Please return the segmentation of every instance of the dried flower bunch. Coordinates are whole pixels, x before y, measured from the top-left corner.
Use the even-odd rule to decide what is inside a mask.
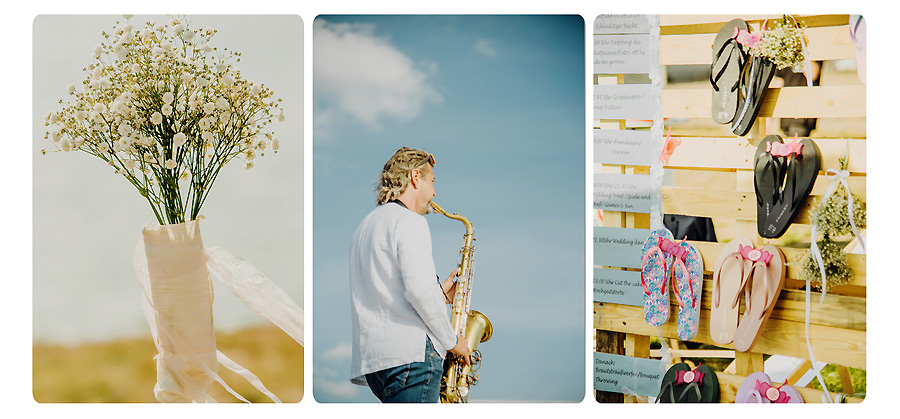
[[[810,222],[816,224],[818,229],[825,234],[831,236],[838,236],[852,233],[848,210],[848,199],[846,190],[842,188],[838,188],[825,200],[819,200],[810,211]],[[854,223],[858,229],[862,229],[866,228],[866,203],[860,200],[856,195],[851,193],[853,201],[853,211]]]
[[[819,200],[810,211],[810,223],[816,226],[816,230],[822,233],[822,239],[816,242],[822,258],[825,270],[825,284],[822,284],[822,277],[820,269],[811,252],[806,252],[799,261],[801,268],[800,280],[807,280],[827,290],[829,286],[847,284],[853,277],[853,273],[848,264],[848,258],[842,247],[835,242],[833,237],[842,235],[853,234],[848,205],[848,191],[844,188],[839,186],[824,200]],[[866,204],[850,191],[849,198],[853,200],[853,222],[857,229],[865,229],[867,225],[866,214]],[[839,159],[839,166],[841,171],[846,171],[849,157],[845,156]]]
[[[779,69],[790,68],[795,72],[802,72],[805,62],[804,45],[807,41],[804,31],[805,24],[798,22],[788,15],[783,15],[782,19],[776,21],[773,28],[761,31],[761,33],[751,33],[742,30],[737,36],[737,41],[741,44],[748,47],[751,55],[768,58]]]
[[[280,142],[273,132],[263,132],[273,119],[284,121],[283,112],[269,87],[243,79],[231,62],[240,62],[240,53],[213,47],[210,42],[217,30],[210,28],[193,30],[186,18],[173,18],[167,23],[147,22],[143,29],[134,28],[127,14],[124,23],[117,22],[112,33],[102,32],[106,41],[96,46],[90,56],[93,62],[84,69],[87,76],[79,86],[72,84],[68,86],[69,102],[59,101],[63,109],[48,114],[45,121],[48,131],[44,138],[51,140],[58,151],[81,151],[100,158],[114,168],[115,173],[123,176],[147,199],[160,224],[173,224],[195,219],[220,170],[237,156],[251,169],[255,159],[270,148],[276,153]]]
[[[827,235],[817,242],[824,264],[826,284],[822,284],[820,269],[811,254],[807,252],[800,263],[801,268],[800,279],[804,281],[808,279],[812,284],[827,290],[831,286],[847,284],[853,277],[853,273],[848,264],[848,258],[847,254],[840,245],[839,245]]]

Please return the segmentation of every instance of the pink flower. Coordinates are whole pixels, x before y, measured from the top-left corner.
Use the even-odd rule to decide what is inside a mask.
[[[735,37],[737,42],[750,48],[754,48],[760,39],[760,35],[755,33],[751,33],[745,30],[739,30]]]

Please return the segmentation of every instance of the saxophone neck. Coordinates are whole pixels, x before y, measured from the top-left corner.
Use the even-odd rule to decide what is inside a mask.
[[[457,213],[451,214],[447,213],[441,206],[436,203],[432,201],[430,204],[432,208],[435,212],[439,213],[449,218],[459,221],[463,223],[466,229],[466,234],[467,238],[472,237],[474,233],[474,229],[472,223],[465,217]]]

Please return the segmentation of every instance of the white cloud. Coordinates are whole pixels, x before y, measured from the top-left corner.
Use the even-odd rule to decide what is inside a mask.
[[[325,393],[333,397],[349,399],[355,397],[360,387],[347,380],[341,382],[337,382],[325,380],[316,380],[315,391]]]
[[[493,58],[495,57],[497,52],[496,49],[491,41],[484,39],[478,39],[474,45],[474,50],[479,53],[488,57]]]
[[[329,129],[335,127],[343,117],[349,116],[373,128],[379,128],[385,119],[404,121],[417,117],[426,105],[439,102],[443,99],[429,83],[429,76],[437,70],[435,65],[416,63],[393,45],[387,38],[375,36],[373,24],[332,23],[316,18],[313,30],[313,70],[315,105],[314,113],[317,132],[321,128]]]
[[[335,347],[327,350],[321,354],[320,359],[327,361],[337,362],[347,360],[349,360],[351,356],[351,345],[345,343],[341,343]]]

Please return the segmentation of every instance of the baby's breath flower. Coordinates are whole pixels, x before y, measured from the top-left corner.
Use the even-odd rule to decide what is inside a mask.
[[[116,26],[105,36],[107,40],[93,49],[90,62],[85,67],[85,77],[81,82],[68,85],[65,91],[72,96],[70,104],[60,101],[63,109],[46,113],[47,138],[56,149],[67,152],[80,150],[99,157],[137,187],[153,208],[161,224],[183,222],[186,217],[196,218],[219,168],[235,157],[244,160],[248,169],[269,145],[278,150],[278,139],[263,130],[273,119],[284,120],[283,111],[275,112],[278,100],[269,99],[274,95],[261,84],[242,79],[239,70],[232,68],[241,55],[226,48],[214,49],[211,40],[217,31],[211,28],[193,30],[189,28],[190,19],[176,18],[165,24],[150,22],[136,28],[130,21]]]
[[[173,145],[176,147],[180,147],[185,144],[187,138],[185,134],[180,132],[176,133],[173,137]]]

